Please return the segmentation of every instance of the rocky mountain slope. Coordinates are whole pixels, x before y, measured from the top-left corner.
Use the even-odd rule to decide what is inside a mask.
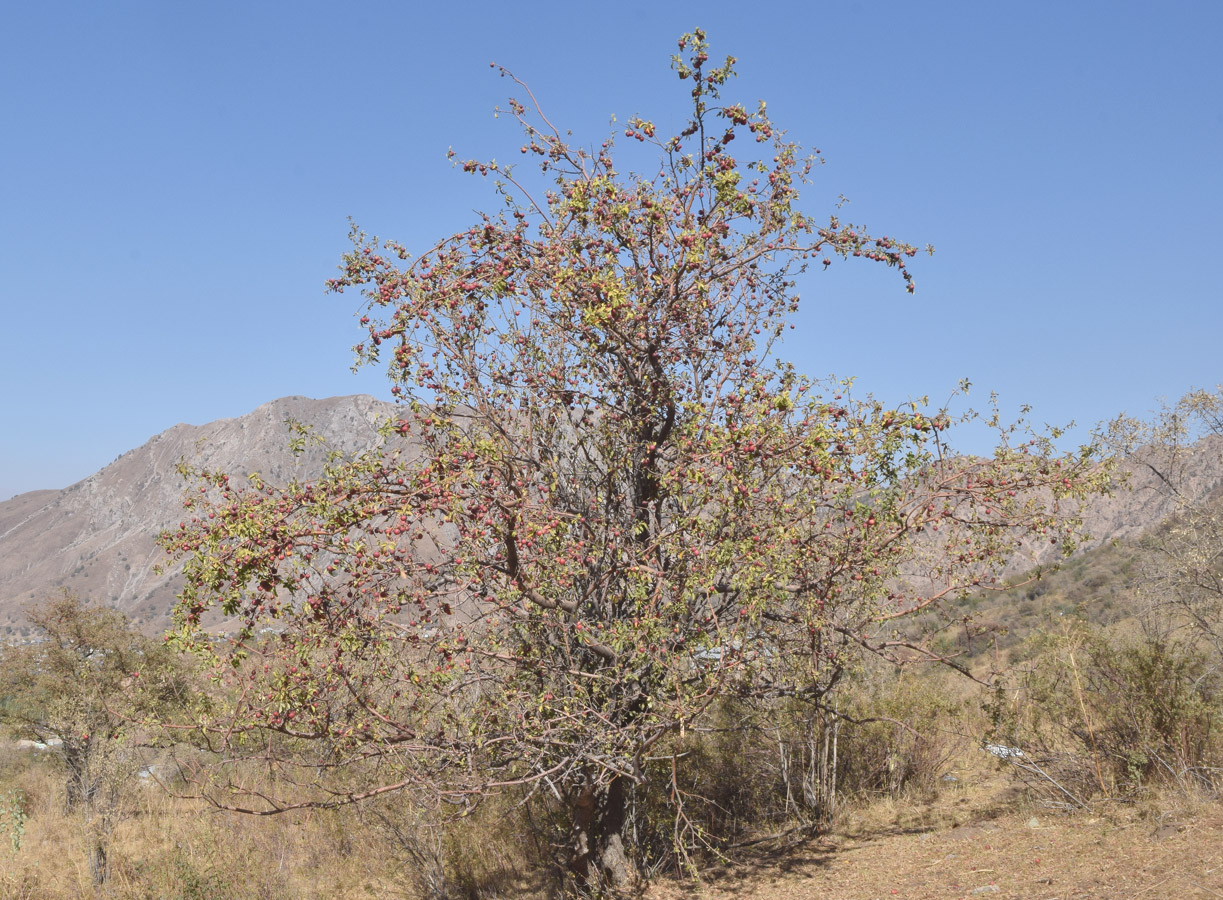
[[[1171,482],[1177,486],[1183,500],[1193,502],[1218,492],[1223,486],[1223,437],[1206,437],[1172,460],[1149,449],[1140,450],[1120,465],[1118,487],[1110,496],[1093,498],[1081,512],[1084,538],[1079,550],[1087,550],[1111,541],[1138,536],[1177,512],[1179,504],[1171,489]],[[1060,550],[1044,545],[1027,544],[1012,560],[1004,574],[1008,578],[1027,572],[1035,565],[1050,565],[1062,559]]]
[[[156,572],[165,559],[155,543],[156,534],[182,519],[182,497],[187,485],[174,468],[182,460],[242,477],[256,471],[270,483],[283,483],[295,475],[306,477],[321,469],[325,453],[316,447],[296,457],[289,449],[288,418],[311,426],[333,447],[351,454],[379,443],[378,424],[394,411],[394,406],[363,395],[319,400],[291,396],[264,405],[247,415],[199,426],[178,425],[158,435],[90,477],[62,491],[33,491],[0,503],[0,637],[23,633],[23,606],[63,587],[89,600],[120,608],[150,633],[166,628],[179,583],[178,571]],[[1129,488],[1093,502],[1083,515],[1090,546],[1142,532],[1176,510],[1152,468],[1134,461]],[[1223,486],[1223,440],[1204,441],[1180,462],[1182,482],[1191,496],[1203,496]],[[1035,555],[1012,563],[1011,572],[1053,559]]]
[[[0,503],[0,637],[21,633],[24,623],[23,606],[63,587],[89,600],[120,608],[149,632],[165,628],[179,583],[179,572],[157,573],[156,568],[166,560],[155,542],[158,532],[182,519],[182,496],[188,485],[175,469],[180,460],[244,477],[255,471],[271,483],[283,483],[294,475],[308,475],[321,469],[326,453],[315,447],[296,457],[289,449],[288,419],[308,424],[334,448],[351,453],[374,446],[380,439],[377,427],[395,408],[365,395],[317,400],[291,396],[268,403],[242,417],[216,421],[202,426],[176,425],[82,481],[63,490],[29,492]]]

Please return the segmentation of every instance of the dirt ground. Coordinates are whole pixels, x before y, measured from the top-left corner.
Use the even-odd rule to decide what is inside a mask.
[[[927,805],[874,804],[847,818],[845,826],[817,841],[708,873],[701,885],[659,884],[650,889],[649,900],[695,897],[705,900],[1044,900],[1144,900],[1223,897],[1223,804],[1173,797],[1068,814],[1006,796],[999,784],[994,791],[952,792]]]

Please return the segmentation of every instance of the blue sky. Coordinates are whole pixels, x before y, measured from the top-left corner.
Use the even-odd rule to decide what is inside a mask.
[[[994,389],[1009,412],[1029,402],[1038,421],[1089,423],[1222,381],[1223,264],[1223,5],[1216,2],[890,2],[524,3],[48,3],[4,4],[0,80],[0,499],[30,489],[67,487],[172,424],[235,416],[282,395],[388,394],[378,372],[350,373],[358,299],[322,291],[347,245],[348,216],[367,230],[421,249],[496,204],[484,185],[451,169],[444,154],[509,158],[521,143],[510,124],[491,115],[509,87],[487,67],[495,58],[529,82],[553,118],[587,143],[603,139],[612,114],[679,123],[685,93],[667,63],[679,33],[705,28],[715,56],[736,54],[740,76],[726,92],[730,99],[766,99],[775,122],[828,159],[805,196],[808,211],[824,215],[845,194],[845,219],[938,250],[915,261],[916,296],[879,267],[846,265],[806,278],[799,327],[784,351],[811,375],[857,376],[859,388],[894,402],[926,394],[941,400],[966,376],[978,400]]]

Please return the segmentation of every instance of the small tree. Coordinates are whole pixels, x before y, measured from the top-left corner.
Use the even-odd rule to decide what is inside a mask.
[[[528,99],[509,103],[543,181],[499,163],[460,162],[463,171],[493,177],[504,207],[413,258],[405,247],[355,233],[333,290],[360,289],[369,303],[361,361],[385,361],[404,415],[388,425],[382,450],[333,464],[317,482],[237,487],[222,473],[197,472],[204,490],[188,500],[192,518],[162,537],[169,552],[189,556],[178,614],[184,640],[212,659],[236,699],[227,720],[211,726],[230,748],[260,732],[260,753],[293,785],[244,808],[265,811],[407,789],[461,811],[489,792],[514,786],[562,799],[571,825],[565,862],[580,883],[619,888],[634,878],[623,830],[626,790],[646,783],[649,756],[692,727],[723,697],[823,699],[855,653],[914,654],[921,648],[889,632],[889,623],[990,577],[1019,538],[1035,533],[1059,543],[1069,536],[1055,503],[1087,488],[1087,457],[1055,458],[1048,441],[1005,433],[993,459],[958,458],[946,449],[947,415],[852,398],[848,384],[819,386],[779,359],[780,341],[799,302],[794,278],[810,264],[857,257],[893,268],[910,291],[912,246],[832,218],[822,224],[798,210],[798,190],[814,164],[757,108],[722,101],[735,59],[712,67],[703,32],[683,36],[673,68],[690,88],[691,118],[679,134],[664,138],[647,118],[629,118],[623,137],[658,153],[647,176],[621,173],[612,137],[590,151],[572,143],[546,118],[525,86],[502,68]],[[231,644],[196,640],[201,614],[216,606],[245,624]]]
[[[1168,519],[1138,540],[1138,595],[1144,599],[1144,642],[1129,649],[1121,670],[1131,675],[1135,696],[1125,700],[1148,715],[1130,717],[1146,727],[1134,727],[1136,751],[1153,766],[1158,760],[1157,776],[1173,778],[1183,785],[1218,787],[1217,753],[1217,680],[1214,675],[1223,663],[1223,475],[1223,388],[1190,391],[1174,404],[1164,406],[1151,422],[1118,419],[1112,433],[1118,450],[1129,453],[1131,467],[1152,477],[1154,497],[1169,511]]]
[[[1148,602],[1148,626],[1160,633],[1153,636],[1163,641],[1169,631],[1186,629],[1207,646],[1215,658],[1223,661],[1223,478],[1219,473],[1223,455],[1223,385],[1213,391],[1192,390],[1174,404],[1165,405],[1150,422],[1123,417],[1111,423],[1109,435],[1115,453],[1128,456],[1128,465],[1149,482],[1153,500],[1166,508],[1169,518],[1139,541],[1141,570],[1137,588]]]
[[[142,764],[133,735],[141,719],[183,701],[182,663],[159,641],[153,641],[138,633],[119,610],[88,607],[67,590],[27,611],[27,616],[39,636],[34,643],[4,647],[0,654],[0,719],[16,736],[40,741],[62,766],[66,809],[82,814],[90,842],[90,870],[97,884],[106,878],[108,838],[119,811],[123,791]]]

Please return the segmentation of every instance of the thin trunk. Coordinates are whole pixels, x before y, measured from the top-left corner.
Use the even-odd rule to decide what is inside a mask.
[[[780,774],[785,791],[785,815],[794,815],[798,809],[794,799],[791,768],[793,753],[789,751],[779,729],[778,734],[778,747]]]
[[[829,774],[829,793],[827,817],[827,822],[830,823],[835,813],[837,801],[838,747],[839,734],[841,722],[839,716],[835,716],[833,723],[832,752],[831,766]]]

